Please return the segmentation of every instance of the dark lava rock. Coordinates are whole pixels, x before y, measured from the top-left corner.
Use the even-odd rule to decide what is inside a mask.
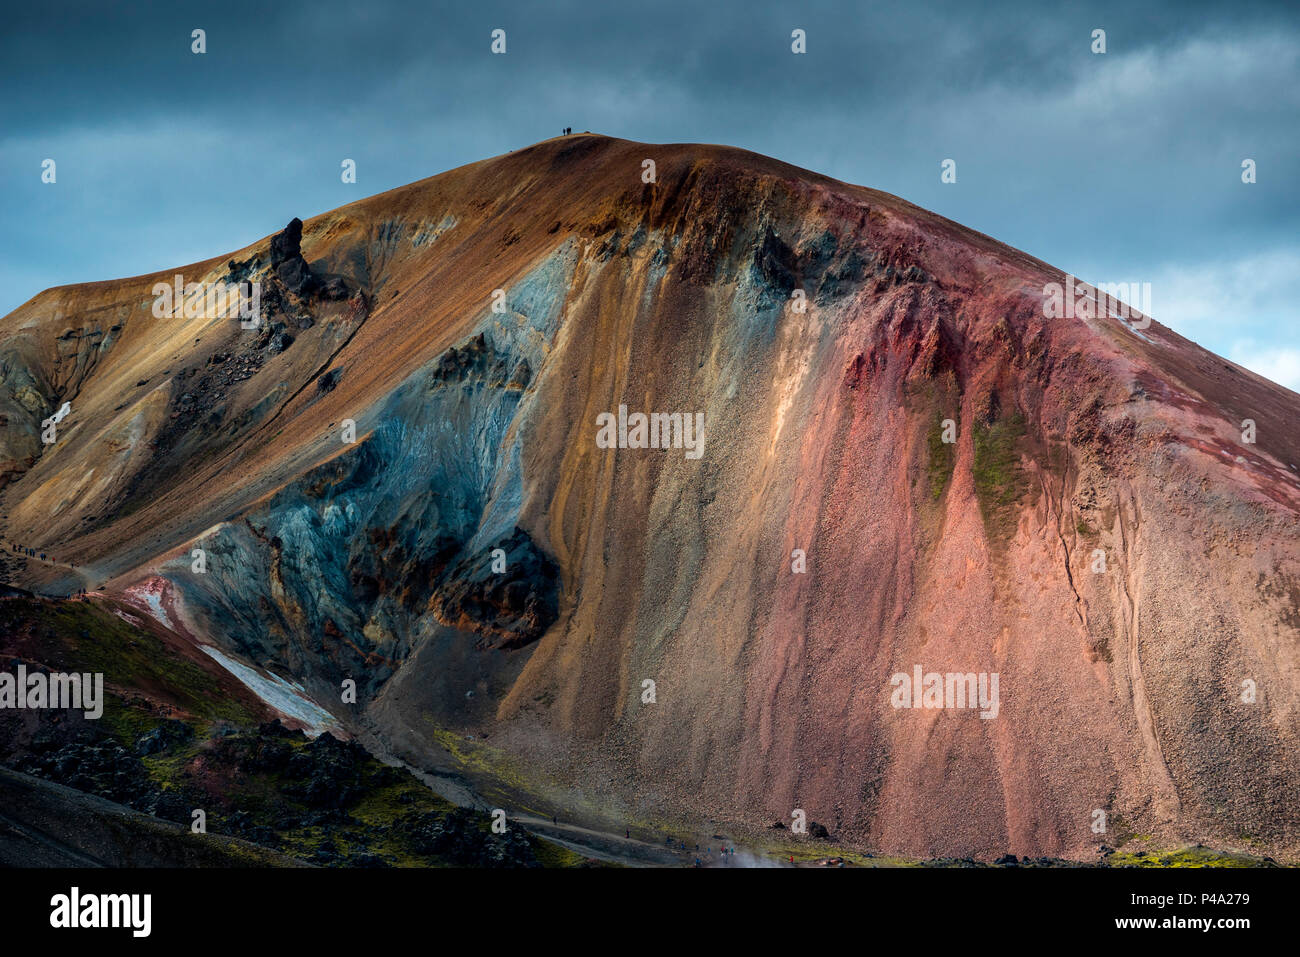
[[[414,815],[405,821],[409,842],[417,853],[446,858],[458,866],[494,868],[540,867],[531,845],[522,829],[516,826],[508,827],[504,834],[495,834],[483,827],[485,820],[482,814],[466,808],[458,808],[443,816],[434,814]]]
[[[340,810],[355,802],[364,792],[361,776],[361,769],[368,756],[367,752],[354,741],[342,742],[326,732],[292,755],[286,763],[286,774],[299,782],[284,788],[285,793],[310,807]]]
[[[304,259],[300,256],[295,259],[283,263],[276,269],[276,275],[287,289],[299,295],[304,295],[312,289],[315,283],[315,278]]]
[[[182,721],[174,720],[167,720],[140,737],[135,743],[135,753],[141,756],[150,755],[169,750],[172,746],[185,743],[194,737],[194,730]]]
[[[755,254],[755,266],[760,274],[771,286],[785,293],[794,289],[796,285],[797,260],[792,250],[775,233],[769,224],[765,230],[763,238]]]
[[[300,247],[303,225],[301,220],[295,216],[289,223],[283,231],[272,238],[270,246],[271,267],[276,270],[281,264],[301,256]]]
[[[300,250],[302,231],[302,221],[295,217],[281,233],[272,238],[270,250],[271,264],[276,276],[285,287],[301,297],[316,287],[318,280],[312,273]]]
[[[809,836],[814,839],[828,841],[831,839],[831,835],[825,826],[816,822],[809,822],[808,829]]]
[[[249,772],[277,772],[286,769],[293,752],[291,747],[285,741],[273,739],[259,741],[239,763],[240,769]]]
[[[430,386],[470,381],[480,381],[491,386],[515,390],[526,388],[533,375],[527,361],[495,346],[482,332],[451,348],[439,357],[438,363],[430,375]]]
[[[317,379],[317,394],[323,394],[328,393],[335,388],[343,373],[342,368],[334,368],[325,373]]]
[[[1016,856],[1011,854],[1007,854],[997,859],[994,863],[999,866],[1018,866],[1019,862]]]
[[[275,737],[292,739],[300,737],[303,733],[288,728],[282,723],[280,719],[276,718],[274,720],[260,724],[257,730],[260,737]]]
[[[160,790],[151,780],[139,758],[111,739],[103,738],[89,742],[73,739],[55,751],[33,752],[21,757],[13,765],[17,770],[87,792],[151,814]]]
[[[324,284],[322,291],[322,296],[327,299],[336,301],[349,298],[350,294],[346,283],[342,278],[334,277]]]
[[[256,822],[248,812],[240,810],[231,814],[225,821],[225,830],[244,839],[264,846],[275,847],[281,843],[277,835],[269,828]]]
[[[535,546],[526,532],[516,527],[509,537],[496,543],[484,553],[467,555],[450,570],[438,588],[435,598],[439,618],[445,623],[480,635],[479,647],[495,649],[517,649],[536,641],[558,617],[558,567]],[[505,553],[505,572],[493,571],[492,551],[498,549]]]
[[[254,256],[243,262],[231,258],[227,264],[227,273],[225,279],[226,283],[235,283],[247,280],[250,276],[261,264],[259,257]]]

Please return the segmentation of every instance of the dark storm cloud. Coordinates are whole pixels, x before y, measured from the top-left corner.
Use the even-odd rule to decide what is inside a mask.
[[[47,285],[144,272],[238,248],[288,221],[553,135],[564,125],[650,142],[709,141],[741,146],[846,180],[891,191],[1092,279],[1153,281],[1155,314],[1215,350],[1266,364],[1292,353],[1300,384],[1300,332],[1295,329],[1300,206],[1300,14],[1293,4],[1077,4],[1058,9],[1035,3],[529,3],[283,3],[34,5],[8,14],[0,50],[4,90],[0,169],[7,223],[0,309],[10,309]],[[497,26],[508,31],[508,55],[489,55],[489,32]],[[1260,183],[1243,187],[1238,172],[1245,156],[1258,160]],[[40,161],[49,156],[60,164],[56,186],[40,184]],[[338,165],[345,156],[358,162],[358,184],[341,184]],[[190,54],[190,30],[207,30],[208,54]],[[808,54],[790,54],[790,31],[807,30]],[[940,184],[939,163],[957,160],[958,184]],[[1090,32],[1106,29],[1108,53],[1090,54]]]

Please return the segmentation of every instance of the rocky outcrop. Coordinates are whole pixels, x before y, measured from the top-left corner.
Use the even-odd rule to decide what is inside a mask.
[[[270,246],[270,265],[275,275],[288,290],[299,296],[309,295],[319,283],[301,253],[302,221],[295,216],[283,231],[272,238]],[[331,298],[342,298],[340,295]]]
[[[516,527],[509,537],[494,544],[486,556],[468,556],[449,568],[433,594],[432,605],[440,621],[459,630],[478,634],[480,648],[518,649],[538,640],[558,616],[558,570],[552,561],[537,549],[526,532]]]

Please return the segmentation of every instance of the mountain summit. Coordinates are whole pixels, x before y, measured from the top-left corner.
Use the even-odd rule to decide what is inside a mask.
[[[1137,834],[1295,855],[1300,844],[1300,396],[1213,355],[1158,324],[1114,319],[1105,305],[1060,316],[1044,302],[1074,281],[1043,262],[902,200],[729,147],[641,144],[584,133],[541,143],[317,215],[231,254],[147,276],[47,289],[0,321],[0,526],[10,584],[57,595],[83,588],[136,604],[177,637],[284,676],[378,752],[492,795],[597,820],[722,821],[759,829],[804,815],[844,842],[912,856],[1054,855],[1086,859]],[[253,308],[210,308],[210,289],[252,291]],[[160,285],[181,291],[160,309]]]

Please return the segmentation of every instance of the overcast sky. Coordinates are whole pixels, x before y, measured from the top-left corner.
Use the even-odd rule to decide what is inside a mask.
[[[1159,3],[844,2],[740,0],[386,2],[227,2],[37,3],[7,8],[0,45],[0,187],[5,223],[0,260],[0,314],[48,286],[140,274],[229,252],[302,218],[426,176],[555,135],[565,126],[648,142],[710,142],[740,146],[845,180],[898,194],[1094,282],[1150,282],[1154,317],[1220,353],[1300,392],[1300,3]],[[507,30],[507,54],[489,52],[494,28]],[[339,180],[343,158],[357,161],[357,184]],[[807,54],[791,53],[791,30],[806,31]],[[206,29],[207,54],[191,53],[193,29]],[[940,163],[956,160],[957,183],[940,183]],[[1107,53],[1091,53],[1093,29],[1105,29]],[[45,158],[57,161],[57,183],[40,181]],[[1256,161],[1257,183],[1242,183],[1242,160]]]

